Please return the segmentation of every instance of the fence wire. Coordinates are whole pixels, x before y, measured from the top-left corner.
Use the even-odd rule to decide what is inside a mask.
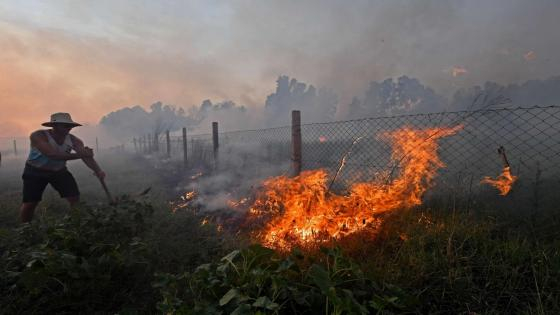
[[[347,155],[345,166],[338,175],[336,183],[341,189],[354,183],[372,180],[395,166],[391,158],[393,144],[384,140],[379,135],[406,127],[417,129],[463,126],[457,133],[438,140],[438,155],[445,165],[438,173],[437,185],[442,188],[460,189],[477,185],[484,176],[497,177],[504,167],[498,148],[504,146],[513,174],[528,183],[548,180],[560,184],[560,106],[509,109],[488,109],[476,111],[451,112],[383,117],[325,123],[305,124],[301,125],[302,143],[302,161],[304,170],[323,168],[334,174],[339,167],[343,156]],[[219,159],[222,167],[250,168],[282,165],[288,169],[291,161],[291,126],[277,128],[219,133]],[[192,164],[214,160],[212,134],[188,136],[187,150]],[[182,137],[173,137],[172,157],[182,158]],[[159,145],[161,153],[165,145]],[[360,139],[352,146],[353,141]]]
[[[376,118],[321,124],[302,125],[304,167],[308,169],[319,168],[336,169],[340,164],[341,156],[351,148],[353,140],[363,137],[353,146],[341,175],[341,180],[349,184],[356,182],[370,180],[376,175],[391,168],[391,149],[394,144],[379,138],[378,135],[405,127],[420,129],[442,127],[464,126],[456,134],[438,140],[439,147],[438,154],[446,166],[441,171],[441,181],[451,181],[460,176],[478,179],[484,176],[497,176],[504,167],[501,157],[497,151],[500,146],[504,147],[514,175],[530,177],[540,172],[542,176],[558,178],[560,157],[560,108],[555,106],[547,107],[484,110],[472,112],[455,112]]]

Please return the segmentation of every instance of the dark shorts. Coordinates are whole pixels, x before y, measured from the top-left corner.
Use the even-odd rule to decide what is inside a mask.
[[[34,202],[38,202],[42,199],[42,195],[47,185],[50,184],[59,193],[62,198],[74,197],[78,197],[80,194],[77,184],[73,176],[66,168],[59,171],[46,171],[27,165],[26,165],[22,176],[23,182],[23,203]]]

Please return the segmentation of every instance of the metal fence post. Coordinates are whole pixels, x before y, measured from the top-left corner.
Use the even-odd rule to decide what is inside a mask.
[[[300,174],[302,166],[302,147],[301,124],[301,116],[300,111],[294,110],[292,112],[292,168],[293,176],[297,176]]]
[[[187,153],[187,130],[184,126],[184,128],[182,128],[183,152],[184,167],[186,168],[188,164]]]
[[[218,162],[218,155],[219,145],[218,126],[218,122],[213,122],[212,124],[213,144],[213,150],[215,167],[217,170]]]

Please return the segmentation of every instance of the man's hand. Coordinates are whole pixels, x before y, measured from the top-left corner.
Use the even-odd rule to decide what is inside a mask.
[[[97,177],[102,180],[106,177],[106,173],[104,171],[100,170],[98,171],[97,171],[93,174]]]

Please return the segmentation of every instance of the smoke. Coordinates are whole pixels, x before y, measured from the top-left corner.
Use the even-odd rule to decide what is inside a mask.
[[[331,90],[324,88],[318,90],[312,85],[307,86],[307,83],[299,82],[294,78],[291,79],[287,76],[280,76],[277,81],[276,91],[268,96],[266,100],[265,107],[266,123],[270,126],[288,125],[290,121],[291,110],[300,110],[305,118],[307,122],[322,122],[334,120],[339,97]]]
[[[0,77],[2,105],[1,123],[18,124],[18,133],[28,133],[54,110],[75,113],[78,120],[93,123],[106,113],[131,104],[148,104],[159,99],[178,106],[197,104],[205,99],[229,100],[246,107],[262,107],[271,83],[283,73],[331,90],[339,98],[336,119],[345,117],[354,96],[361,100],[370,83],[405,76],[415,78],[441,95],[451,97],[455,91],[490,81],[505,85],[536,79],[543,79],[560,73],[560,42],[556,40],[557,13],[560,3],[552,0],[445,1],[351,1],[261,2],[238,0],[223,3],[151,2],[124,2],[100,1],[93,5],[81,2],[19,3],[0,3],[1,36],[0,71],[8,75]],[[8,105],[22,109],[8,116]]]
[[[104,127],[112,134],[116,137],[127,139],[148,133],[151,134],[163,134],[166,130],[173,131],[178,130],[184,126],[191,125],[194,118],[186,116],[185,110],[181,108],[177,108],[172,105],[164,105],[160,102],[155,102],[150,107],[150,111],[146,111],[141,107],[137,105],[132,107],[126,107],[110,113],[101,118],[100,125]]]
[[[238,105],[232,101],[224,101],[213,104],[211,100],[204,100],[200,106],[196,107],[192,107],[189,111],[189,115],[192,125],[187,125],[190,130],[195,134],[204,134],[212,132],[211,128],[212,122],[218,122],[220,131],[247,130],[260,128],[264,128],[262,117],[262,111],[254,107],[247,107]]]
[[[543,80],[531,80],[518,84],[503,85],[493,82],[487,82],[482,86],[476,86],[469,88],[465,88],[457,90],[450,101],[450,107],[459,110],[468,108],[469,104],[479,95],[487,95],[491,98],[502,96],[508,98],[511,102],[510,107],[528,107],[536,105],[541,106],[560,105],[560,75]]]
[[[231,146],[224,146],[220,148],[220,156],[216,165],[213,161],[204,165],[199,165],[189,168],[189,172],[177,186],[176,190],[179,195],[192,191],[196,192],[196,196],[191,205],[197,205],[204,211],[212,211],[228,209],[235,210],[230,202],[238,202],[241,198],[250,197],[261,184],[264,179],[281,174],[287,174],[290,170],[290,162],[287,156],[270,151],[271,146],[277,148],[281,145],[270,144],[265,145],[252,141],[248,143],[233,142]]]
[[[280,76],[277,81],[276,90],[267,97],[264,107],[238,105],[230,100],[214,103],[209,99],[204,100],[199,106],[193,106],[186,110],[182,107],[173,105],[164,105],[160,102],[153,103],[148,111],[138,105],[121,108],[102,117],[100,125],[105,128],[117,138],[123,139],[135,137],[144,134],[161,134],[167,130],[172,132],[185,127],[193,134],[203,134],[211,132],[211,122],[219,122],[220,131],[246,130],[289,125],[292,110],[301,110],[307,122],[321,122],[334,120],[339,98],[332,90],[325,88],[316,89],[313,85],[309,85],[287,76]]]
[[[444,110],[447,106],[447,102],[445,98],[435,93],[433,89],[424,86],[416,79],[403,76],[394,81],[392,78],[387,79],[382,82],[371,82],[369,88],[365,93],[365,97],[361,99],[354,97],[348,108],[347,116],[354,119],[358,118],[388,116],[404,114],[410,114],[426,112],[435,112]]]
[[[555,40],[556,14],[560,3],[553,1],[445,1],[354,1],[350,3],[337,1],[322,1],[258,3],[251,1],[239,1],[235,3],[233,30],[234,41],[238,43],[251,43],[252,47],[261,53],[252,59],[265,74],[289,73],[319,85],[335,88],[343,104],[349,104],[353,96],[357,95],[366,88],[367,82],[405,75],[417,78],[442,94],[449,95],[458,88],[482,83],[488,80],[499,82],[503,84],[516,83],[533,78],[544,78],[557,74],[560,69],[560,63],[554,61],[560,50],[560,43]],[[452,73],[453,67],[461,67],[469,71],[463,75],[454,77]],[[522,57],[532,50],[537,57],[529,61]]]

